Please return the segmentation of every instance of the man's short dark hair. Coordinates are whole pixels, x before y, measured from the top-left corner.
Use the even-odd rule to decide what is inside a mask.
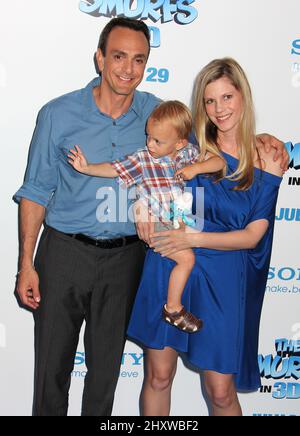
[[[106,49],[108,37],[111,31],[116,27],[121,27],[130,29],[138,32],[142,32],[145,36],[149,45],[149,52],[150,50],[150,33],[148,28],[146,24],[142,21],[134,19],[122,17],[117,17],[119,18],[114,18],[108,22],[102,31],[100,37],[98,45],[98,49],[100,49],[103,55],[106,56]]]

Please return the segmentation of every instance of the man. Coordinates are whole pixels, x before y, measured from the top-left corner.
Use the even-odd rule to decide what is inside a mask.
[[[15,200],[20,202],[20,257],[17,290],[23,304],[33,309],[35,322],[35,380],[33,414],[40,416],[67,415],[68,393],[81,324],[86,321],[84,340],[87,370],[82,401],[82,415],[97,416],[111,415],[114,396],[125,339],[126,328],[142,269],[145,251],[143,243],[139,240],[133,223],[119,219],[119,189],[116,180],[90,177],[75,172],[67,161],[67,154],[74,145],[79,144],[90,162],[111,161],[132,153],[145,144],[145,126],[147,118],[159,101],[154,95],[135,91],[142,79],[150,49],[148,27],[142,22],[125,18],[115,18],[109,22],[101,33],[96,58],[101,77],[93,80],[84,89],[70,93],[52,101],[42,108],[32,140],[24,184],[15,195]],[[116,222],[106,221],[104,210],[99,200],[109,197],[111,191],[116,197]],[[137,227],[140,238],[148,242],[152,225],[139,223]],[[33,267],[33,255],[39,232],[44,221],[46,225],[41,237]],[[282,151],[282,144],[267,136],[267,148],[273,140]],[[128,199],[127,210],[132,205]]]
[[[106,222],[97,199],[109,193],[108,187],[118,196],[119,188],[115,181],[89,177],[76,173],[67,161],[67,153],[74,144],[81,144],[90,161],[109,161],[121,158],[145,145],[145,124],[149,115],[159,101],[154,95],[134,91],[142,80],[150,48],[148,27],[142,22],[121,18],[110,21],[101,34],[96,58],[101,77],[94,80],[84,89],[68,94],[50,102],[41,110],[31,145],[29,161],[24,184],[14,197],[20,201],[20,269],[17,289],[23,303],[34,310],[35,324],[35,350],[36,354],[35,375],[34,415],[66,415],[68,405],[68,393],[80,329],[84,320],[86,324],[84,340],[87,370],[83,395],[82,414],[91,416],[110,415],[124,344],[125,333],[132,305],[142,269],[145,252],[144,244],[137,238],[134,224],[130,222]],[[34,250],[39,231],[45,219],[46,227],[41,237],[34,268],[32,262]]]

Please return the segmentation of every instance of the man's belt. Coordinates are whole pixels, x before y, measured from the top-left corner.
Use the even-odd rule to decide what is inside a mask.
[[[94,239],[87,236],[83,234],[73,234],[63,233],[64,235],[69,236],[69,237],[90,245],[104,249],[109,249],[121,247],[124,247],[131,244],[136,242],[139,241],[139,237],[136,235],[126,236],[114,239]]]

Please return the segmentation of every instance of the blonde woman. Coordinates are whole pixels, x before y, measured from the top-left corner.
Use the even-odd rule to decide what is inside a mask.
[[[193,110],[195,131],[204,160],[207,153],[222,157],[226,162],[226,168],[213,176],[198,175],[188,184],[194,189],[194,198],[197,198],[196,188],[203,187],[205,196],[203,232],[194,233],[187,232],[185,228],[154,234],[152,240],[152,249],[148,253],[128,332],[130,336],[147,346],[145,381],[142,394],[143,411],[144,415],[168,415],[170,410],[170,399],[172,382],[176,371],[178,352],[184,352],[190,363],[204,371],[205,384],[213,416],[238,416],[242,414],[236,390],[257,390],[260,386],[260,378],[257,360],[259,322],[271,253],[276,201],[282,173],[279,161],[273,162],[274,152],[258,151],[255,129],[254,112],[250,86],[243,70],[234,59],[226,58],[212,61],[200,72],[195,82]],[[184,305],[205,322],[203,329],[190,337],[162,322],[159,315],[153,316],[156,307],[161,307],[173,262],[165,257],[187,248],[195,248],[196,263],[183,296]],[[184,179],[191,179],[190,167],[179,172]],[[158,235],[165,239],[155,240]]]

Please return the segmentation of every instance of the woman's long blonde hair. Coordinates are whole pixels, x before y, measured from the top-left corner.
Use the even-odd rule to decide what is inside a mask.
[[[255,118],[252,94],[248,80],[241,66],[232,58],[215,59],[202,69],[196,78],[194,86],[192,108],[195,133],[201,149],[201,155],[204,157],[207,151],[218,156],[223,157],[217,143],[217,127],[210,120],[207,114],[205,104],[204,95],[207,85],[219,79],[224,77],[228,78],[234,87],[241,93],[243,101],[243,110],[238,129],[238,133],[237,142],[239,146],[239,163],[235,172],[226,177],[226,167],[220,173],[216,175],[216,182],[224,178],[239,182],[234,190],[246,190],[252,185],[254,176],[254,157],[256,140],[255,135]]]

